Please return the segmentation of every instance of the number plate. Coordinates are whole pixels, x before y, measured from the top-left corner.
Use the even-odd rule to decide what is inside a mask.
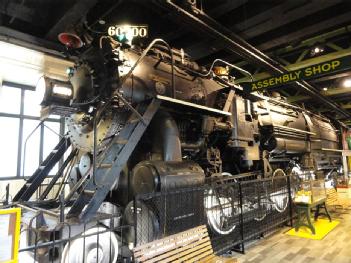
[[[119,36],[123,34],[129,33],[132,34],[133,37],[139,37],[144,38],[148,37],[148,25],[117,25],[113,26],[110,26],[108,29],[108,35],[111,36]]]

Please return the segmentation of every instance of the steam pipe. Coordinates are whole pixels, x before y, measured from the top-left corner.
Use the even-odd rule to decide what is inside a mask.
[[[205,142],[204,138],[201,138],[194,143],[190,143],[182,142],[181,145],[182,149],[195,150],[199,149],[203,146]]]
[[[182,161],[181,149],[181,145],[179,137],[179,133],[177,125],[175,121],[169,113],[165,112],[158,112],[156,115],[154,120],[152,124],[152,130],[154,134],[152,150],[152,153],[157,155],[155,156],[161,155],[163,161]]]
[[[271,152],[276,152],[297,153],[303,153],[308,152],[310,147],[310,143],[308,141],[302,140],[292,140],[287,138],[283,138],[271,137],[271,138],[263,143],[262,146],[265,150],[267,150]]]

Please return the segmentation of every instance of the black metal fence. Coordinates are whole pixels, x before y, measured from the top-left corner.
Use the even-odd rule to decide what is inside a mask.
[[[247,177],[217,181],[205,186],[188,188],[179,190],[140,195],[135,198],[134,206],[138,208],[134,212],[135,242],[136,246],[142,244],[201,225],[206,224],[209,231],[214,252],[221,253],[234,249],[244,252],[245,242],[260,237],[265,234],[274,231],[284,224],[292,222],[292,208],[293,182],[289,176],[284,176],[265,179],[247,180]]]
[[[126,262],[131,261],[132,257],[131,253],[126,249],[129,245],[119,238],[129,232],[132,226],[125,225],[121,226],[121,216],[119,213],[109,214],[99,214],[94,220],[82,224],[68,221],[61,223],[55,223],[56,221],[39,211],[33,214],[27,211],[23,211],[19,255],[19,262],[30,263],[80,263],[96,262],[105,263]],[[126,255],[123,251],[127,251]],[[123,259],[125,257],[127,261]]]
[[[31,263],[37,262],[66,263],[89,262],[129,262],[133,260],[131,249],[136,246],[201,225],[207,225],[214,251],[219,254],[231,250],[244,251],[246,242],[276,230],[284,224],[291,223],[292,213],[292,199],[295,182],[288,176],[253,180],[251,176],[234,178],[229,176],[226,180],[218,180],[204,186],[180,189],[171,191],[139,195],[122,210],[116,207],[108,207],[99,212],[93,220],[84,224],[67,221],[60,223],[52,224],[46,219],[52,215],[52,211],[44,217],[45,211],[29,211],[23,213],[22,224],[23,222],[21,241],[20,256],[20,262]]]

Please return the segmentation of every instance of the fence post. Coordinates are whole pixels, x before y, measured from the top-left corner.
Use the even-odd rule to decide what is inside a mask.
[[[60,205],[59,207],[60,211],[59,209],[60,213],[60,223],[63,223],[65,219],[65,212],[64,214],[65,210],[64,212],[65,208],[65,203],[64,192],[63,190],[59,197]]]
[[[244,255],[245,251],[244,240],[244,230],[243,213],[243,205],[242,190],[241,181],[238,182],[239,188],[239,195],[240,211],[239,222],[240,226],[241,242],[241,251]]]
[[[10,197],[9,193],[9,189],[10,185],[9,182],[6,186],[6,190],[5,199],[4,205],[8,205],[9,203],[9,195]]]
[[[133,199],[133,217],[134,225],[131,227],[134,227],[134,246],[138,245],[137,244],[137,204],[136,197],[137,199],[136,195]]]
[[[289,201],[289,210],[290,224],[291,228],[293,225],[293,221],[292,204],[291,187],[291,176],[289,176],[291,175],[287,176],[287,185],[288,189]]]

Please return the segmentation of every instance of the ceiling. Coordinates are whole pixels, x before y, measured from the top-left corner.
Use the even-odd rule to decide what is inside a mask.
[[[146,44],[154,38],[162,38],[169,42],[172,47],[181,48],[202,65],[208,65],[216,58],[221,58],[241,66],[255,74],[267,71],[265,67],[248,59],[244,59],[219,38],[198,29],[197,25],[185,20],[172,9],[168,7],[166,1],[158,0],[143,1],[138,0],[27,0],[0,0],[0,39],[48,52],[58,56],[66,56],[67,50],[56,40],[59,33],[81,24],[92,34],[106,33],[108,26],[121,23],[140,24],[149,24],[149,37],[139,44]],[[216,21],[207,20],[215,26],[222,26],[223,32],[229,37],[235,36],[248,43],[266,54],[277,63],[285,67],[297,67],[304,62],[314,59],[319,55],[321,60],[327,54],[334,54],[342,52],[348,54],[351,42],[351,0],[275,0],[199,0],[195,1],[175,0],[173,2],[181,6],[191,8],[190,2],[196,2],[196,10],[206,13]],[[346,72],[309,81],[316,91],[351,114],[351,89],[343,88],[341,81],[350,73]],[[324,107],[323,102],[315,99],[309,94],[295,85],[289,85],[279,88],[280,92],[294,102],[347,121],[347,117],[343,116],[331,108]],[[325,51],[313,57],[310,51],[316,46],[322,47]],[[244,77],[237,74],[237,78]]]

